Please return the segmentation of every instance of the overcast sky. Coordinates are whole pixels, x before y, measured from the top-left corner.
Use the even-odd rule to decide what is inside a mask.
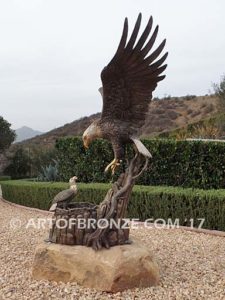
[[[139,12],[143,13],[142,29],[146,24],[149,16],[153,14],[154,24],[160,26],[160,33],[157,40],[158,44],[164,37],[168,39],[166,47],[169,52],[168,63],[165,80],[160,83],[153,95],[160,97],[165,95],[178,96],[189,94],[203,95],[209,92],[212,82],[218,82],[225,71],[225,16],[225,0],[191,0],[187,1],[173,0],[97,0],[93,1],[57,0],[0,0],[0,114],[16,128],[26,125],[38,130],[47,131],[84,116],[100,111],[102,105],[100,96],[97,90],[101,86],[100,73],[103,67],[107,64],[114,54],[121,36],[124,18],[128,17],[130,31],[133,26]]]

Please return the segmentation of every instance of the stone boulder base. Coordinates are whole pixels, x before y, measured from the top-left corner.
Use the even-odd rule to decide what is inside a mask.
[[[150,252],[146,247],[142,245],[140,241],[134,240],[131,245],[127,245],[115,246],[109,249],[103,249],[99,251],[95,251],[91,248],[83,246],[70,246],[44,243],[38,246],[36,250],[32,273],[34,279],[40,280],[44,279],[52,281],[75,282],[85,287],[94,288],[101,291],[116,292],[131,288],[140,287],[147,287],[158,284],[159,280],[159,269]]]

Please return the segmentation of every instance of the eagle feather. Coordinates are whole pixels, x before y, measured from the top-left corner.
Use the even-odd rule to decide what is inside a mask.
[[[141,24],[142,15],[139,14],[132,33],[128,41],[128,22],[127,17],[125,20],[122,35],[116,52],[109,64],[102,70],[101,74],[102,86],[99,90],[102,96],[103,102],[103,106],[101,118],[95,121],[85,132],[83,136],[85,146],[94,139],[99,138],[104,138],[109,140],[112,144],[115,157],[114,164],[118,164],[118,161],[124,158],[124,148],[127,143],[134,143],[138,151],[148,158],[152,156],[138,138],[141,133],[141,128],[144,124],[148,110],[149,104],[152,98],[152,94],[156,87],[158,82],[164,79],[166,75],[161,75],[168,66],[164,63],[168,55],[168,51],[159,59],[167,40],[163,40],[159,46],[152,52],[151,51],[155,43],[158,32],[158,25],[154,30],[151,36],[150,34],[153,26],[153,19],[151,16],[139,40],[138,36]],[[95,133],[93,133],[93,125],[95,129]]]

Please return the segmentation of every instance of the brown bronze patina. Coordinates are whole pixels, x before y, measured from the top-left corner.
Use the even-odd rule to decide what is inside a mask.
[[[116,168],[124,158],[125,152],[124,150],[127,143],[133,143],[137,151],[149,158],[152,156],[139,139],[141,132],[141,128],[144,124],[148,110],[149,104],[152,98],[152,93],[155,89],[158,82],[164,79],[166,75],[160,75],[168,66],[163,64],[167,57],[168,53],[165,53],[159,60],[158,58],[166,43],[165,39],[150,55],[149,53],[154,45],[158,32],[158,25],[149,38],[153,23],[153,17],[150,18],[139,40],[137,36],[140,28],[142,15],[140,13],[130,38],[127,42],[128,30],[128,21],[126,17],[122,35],[117,51],[108,65],[102,70],[101,77],[103,86],[100,89],[103,100],[103,106],[101,118],[92,123],[83,134],[84,147],[88,147],[91,141],[97,138],[103,138],[109,140],[112,144],[114,152],[114,159],[106,168],[106,170],[111,169],[114,174]]]
[[[103,100],[103,106],[101,118],[91,124],[86,130],[83,135],[84,146],[87,148],[92,140],[99,138],[104,138],[111,142],[114,152],[114,160],[106,167],[106,171],[110,169],[114,173],[116,168],[125,157],[125,148],[127,144],[133,144],[135,155],[128,164],[127,168],[119,177],[107,194],[105,198],[99,206],[86,203],[67,203],[67,207],[56,207],[52,230],[50,232],[49,240],[56,243],[72,245],[83,245],[90,246],[96,250],[106,247],[129,243],[129,228],[123,228],[124,221],[123,220],[126,216],[127,207],[135,181],[143,172],[146,168],[151,155],[147,148],[143,145],[139,138],[141,132],[141,128],[144,124],[149,105],[152,98],[152,93],[156,87],[158,82],[164,79],[166,75],[159,75],[165,70],[167,65],[163,65],[169,53],[165,53],[161,58],[158,58],[166,43],[165,39],[153,52],[149,53],[155,42],[158,32],[158,25],[150,37],[150,33],[152,28],[153,20],[151,16],[139,40],[137,38],[141,23],[141,13],[138,18],[130,38],[127,42],[128,28],[128,21],[126,17],[125,21],[122,36],[116,53],[110,62],[102,71],[101,76],[103,86],[100,90]],[[91,218],[98,221],[101,226],[102,220],[113,220],[118,224],[121,219],[120,228],[110,226],[103,228],[103,226],[87,227],[82,229],[77,227],[78,221],[81,218],[88,220]],[[67,220],[74,219],[77,221],[71,228],[57,228],[56,223],[59,218]]]

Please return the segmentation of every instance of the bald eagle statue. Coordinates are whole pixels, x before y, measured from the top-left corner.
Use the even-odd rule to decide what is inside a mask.
[[[50,211],[55,212],[56,208],[58,207],[62,208],[67,209],[68,205],[73,199],[77,193],[77,187],[76,180],[79,179],[75,176],[73,176],[69,181],[70,188],[62,191],[57,194],[54,198],[52,202],[52,204],[49,210]]]
[[[159,75],[165,70],[168,65],[163,64],[167,57],[168,53],[166,53],[160,58],[158,58],[165,46],[166,40],[163,40],[161,44],[153,51],[149,54],[154,45],[158,32],[158,25],[150,36],[153,20],[151,16],[139,39],[137,38],[140,28],[142,15],[139,14],[131,36],[128,41],[128,22],[127,17],[125,20],[121,39],[117,50],[114,56],[108,65],[101,71],[102,88],[99,89],[103,99],[103,107],[101,117],[90,125],[85,131],[83,135],[83,142],[85,147],[88,148],[90,142],[98,138],[108,139],[112,145],[114,153],[114,160],[105,168],[107,172],[110,168],[113,174],[124,157],[126,144],[133,143],[136,151],[148,158],[152,157],[150,153],[139,139],[141,132],[141,128],[144,124],[148,110],[149,104],[152,98],[152,93],[155,89],[158,82],[164,79],[166,75]]]

